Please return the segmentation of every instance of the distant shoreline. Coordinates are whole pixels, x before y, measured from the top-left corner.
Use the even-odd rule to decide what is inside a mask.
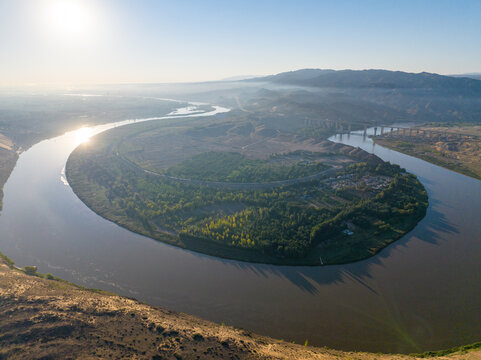
[[[433,141],[427,139],[424,141],[412,141],[409,136],[405,138],[393,137],[373,137],[373,142],[380,145],[407,155],[415,157],[444,168],[481,181],[481,141],[477,140],[476,136],[480,137],[477,133],[473,132],[474,136],[470,138],[470,133],[464,133],[463,137],[467,137],[469,140],[459,140],[456,138],[457,134],[444,133],[449,136],[449,140],[444,140],[444,136],[440,136]],[[433,127],[423,127],[418,129],[429,131],[445,131],[445,128]],[[473,128],[481,132],[481,126],[473,126],[463,128],[474,131]]]

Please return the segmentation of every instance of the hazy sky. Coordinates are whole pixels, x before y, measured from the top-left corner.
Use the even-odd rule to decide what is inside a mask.
[[[238,75],[270,74],[302,68],[362,69],[379,68],[417,72],[424,71],[448,74],[481,71],[481,1],[443,0],[350,1],[212,0],[185,1],[139,0],[0,0],[0,85],[98,83],[167,82],[212,80]]]

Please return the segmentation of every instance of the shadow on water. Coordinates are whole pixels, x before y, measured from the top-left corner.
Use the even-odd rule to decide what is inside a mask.
[[[318,266],[283,266],[251,263],[212,257],[208,255],[192,252],[196,257],[207,258],[211,261],[220,262],[224,265],[234,267],[243,271],[247,271],[259,277],[268,278],[274,276],[287,280],[301,290],[312,295],[319,295],[319,289],[324,285],[352,282],[359,284],[373,294],[378,294],[367,282],[373,279],[372,272],[373,267],[384,267],[384,260],[390,257],[393,252],[407,248],[409,242],[419,241],[428,243],[432,245],[439,245],[443,240],[447,240],[446,235],[450,237],[459,233],[457,227],[447,219],[444,214],[434,209],[439,202],[434,199],[430,204],[426,217],[422,219],[414,229],[400,239],[392,243],[370,258],[352,263],[336,265]]]
[[[421,175],[418,175],[417,177],[420,182],[426,187],[432,187],[437,183],[432,179],[428,179],[428,178]]]
[[[429,243],[433,245],[438,245],[440,241],[444,239],[443,235],[455,235],[459,234],[459,230],[453,223],[448,220],[444,214],[435,210],[431,209],[425,219],[421,220],[425,225],[420,229],[420,233],[418,235],[418,239],[425,242]]]

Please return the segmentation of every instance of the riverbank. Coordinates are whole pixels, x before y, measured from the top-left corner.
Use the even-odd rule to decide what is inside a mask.
[[[402,138],[396,137],[373,137],[375,143],[390,149],[412,156],[416,157],[431,163],[476,179],[481,180],[481,142],[480,138],[481,130],[481,126],[435,126],[415,127],[416,131],[430,134],[435,133],[436,135],[421,141],[416,137],[403,136]]]
[[[3,187],[15,166],[18,156],[15,145],[11,139],[0,133],[0,210],[2,209]]]
[[[176,359],[321,359],[397,360],[422,358],[405,355],[375,354],[355,352],[345,352],[294,344],[254,334],[249,331],[212,323],[189,315],[168,311],[113,294],[101,291],[85,289],[49,276],[42,278],[32,269],[28,270],[31,276],[16,268],[4,256],[0,258],[0,357],[11,359],[45,358],[53,359],[76,358],[82,359],[105,358]],[[472,349],[459,349],[448,356],[440,351],[441,356],[429,356],[433,359],[468,360],[480,359],[481,353],[477,345]]]

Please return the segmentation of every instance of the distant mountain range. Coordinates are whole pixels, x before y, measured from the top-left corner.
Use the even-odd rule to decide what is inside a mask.
[[[378,70],[341,70],[304,69],[300,70],[282,73],[275,75],[251,79],[248,81],[265,81],[273,83],[304,86],[324,88],[377,89],[409,89],[446,90],[464,94],[481,94],[481,81],[470,77],[452,76],[447,76],[424,72],[420,73],[410,73],[398,71]]]
[[[218,81],[237,81],[250,79],[262,77],[263,76],[255,75],[241,75],[237,76],[227,77],[220,80]]]
[[[467,73],[463,74],[454,74],[449,76],[456,77],[462,77],[471,78],[479,80],[481,80],[481,73]]]
[[[298,119],[329,119],[338,122],[346,122],[360,124],[406,122],[422,123],[429,122],[456,123],[460,122],[481,123],[481,81],[464,76],[447,76],[430,73],[410,73],[398,71],[376,70],[340,70],[303,69],[244,81],[259,85],[260,90],[249,100],[244,100],[245,109],[260,113],[264,110],[265,123],[285,124],[292,127]]]

